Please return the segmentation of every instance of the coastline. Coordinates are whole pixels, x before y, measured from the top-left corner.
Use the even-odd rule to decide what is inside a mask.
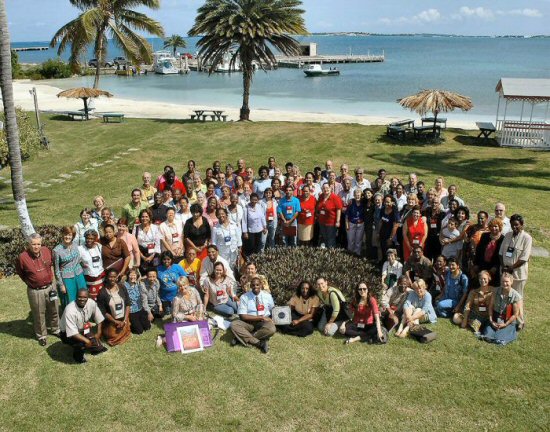
[[[97,112],[122,112],[129,118],[184,119],[188,119],[195,109],[223,109],[228,115],[228,120],[237,120],[239,116],[239,107],[210,106],[169,103],[128,99],[115,96],[111,98],[100,97],[93,101]],[[251,107],[251,120],[257,121],[303,122],[322,123],[352,123],[364,125],[385,125],[393,121],[402,120],[403,116],[396,117],[382,114],[378,116],[346,115],[332,113],[302,112],[260,109]],[[79,110],[83,108],[83,102],[79,99],[58,98],[56,94],[63,90],[54,86],[26,79],[27,80],[14,80],[13,84],[15,104],[25,110],[34,111],[34,102],[29,92],[34,86],[37,92],[39,108],[43,113]],[[447,127],[458,128],[468,130],[476,129],[475,122],[462,119],[453,119],[452,113],[449,113]],[[419,121],[419,116],[412,112],[404,115]]]

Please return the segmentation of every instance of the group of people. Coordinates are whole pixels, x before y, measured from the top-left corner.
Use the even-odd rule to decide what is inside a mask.
[[[380,265],[383,294],[380,302],[365,283],[357,285],[352,299],[346,299],[340,290],[321,277],[313,283],[303,281],[290,301],[292,323],[278,328],[283,333],[308,336],[316,325],[325,335],[346,334],[346,344],[360,340],[385,343],[392,328],[398,337],[405,337],[418,323],[435,323],[438,317],[448,317],[462,328],[470,328],[482,339],[503,344],[513,341],[525,322],[523,301],[532,241],[519,214],[507,218],[504,204],[496,203],[494,216],[479,210],[474,221],[455,184],[446,188],[440,176],[430,189],[411,172],[405,184],[397,177],[388,178],[382,168],[371,184],[360,167],[351,176],[347,164],[341,165],[338,176],[330,160],[302,176],[299,167],[289,161],[281,171],[273,156],[256,173],[240,158],[235,169],[216,160],[201,176],[195,162],[189,160],[186,171],[179,177],[169,165],[154,182],[150,173],[143,173],[142,184],[131,191],[129,203],[122,208],[118,219],[103,197],[95,196],[92,208],[84,208],[77,223],[62,228],[62,242],[50,251],[37,233],[30,238],[28,249],[17,258],[16,270],[26,284],[36,335],[41,345],[46,345],[47,328],[75,347],[75,360],[84,362],[83,351],[103,352],[102,337],[112,346],[150,329],[152,320],[169,316],[175,321],[193,321],[203,319],[208,309],[232,319],[234,344],[253,345],[267,353],[269,337],[276,331],[270,315],[274,305],[267,278],[259,274],[250,256],[276,246],[298,246],[341,247],[358,256],[364,256]],[[91,318],[98,326],[89,326]]]

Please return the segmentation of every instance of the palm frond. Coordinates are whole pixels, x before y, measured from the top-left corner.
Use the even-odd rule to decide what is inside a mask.
[[[144,31],[149,33],[160,37],[164,37],[164,30],[161,24],[157,21],[153,19],[142,13],[127,9],[121,9],[117,14],[117,21],[123,23],[136,29],[137,30]]]

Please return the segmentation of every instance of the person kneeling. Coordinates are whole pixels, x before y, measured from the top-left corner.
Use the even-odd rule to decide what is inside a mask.
[[[84,353],[87,352],[93,355],[99,354],[108,350],[100,342],[102,334],[102,325],[104,318],[95,301],[88,298],[88,289],[82,288],[78,290],[76,300],[68,304],[62,316],[60,326],[60,337],[64,343],[73,346],[73,359],[78,363],[85,363]],[[95,334],[92,330],[90,320],[97,324],[97,330]]]
[[[238,311],[240,319],[232,321],[231,329],[235,337],[231,343],[234,347],[238,342],[245,346],[253,345],[259,348],[262,352],[266,353],[269,351],[268,340],[276,332],[276,328],[270,317],[274,304],[272,295],[262,290],[262,283],[260,279],[256,277],[251,280],[251,290],[241,296]]]
[[[386,343],[387,339],[386,333],[382,329],[380,321],[380,313],[376,299],[369,291],[366,283],[362,282],[356,287],[354,299],[350,306],[353,313],[353,320],[344,322],[341,326],[339,330],[341,334],[348,336],[344,344],[350,344],[359,341],[371,343],[377,342]]]
[[[412,284],[413,291],[408,294],[407,299],[404,305],[404,310],[401,323],[396,333],[396,337],[405,338],[408,334],[410,328],[416,325],[424,323],[434,323],[438,320],[432,304],[432,299],[430,294],[427,290],[426,284],[422,278]]]
[[[292,320],[289,325],[282,325],[278,326],[278,330],[285,334],[301,337],[305,337],[311,335],[314,330],[313,320],[319,307],[319,299],[310,283],[306,281],[302,281],[299,285],[295,293],[289,301],[288,305],[291,309],[291,316]]]

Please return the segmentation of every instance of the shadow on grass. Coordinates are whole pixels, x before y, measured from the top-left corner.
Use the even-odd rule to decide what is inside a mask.
[[[9,321],[4,322],[0,322],[0,333],[23,339],[34,339],[34,334],[31,316],[29,312],[29,316],[25,319]]]
[[[463,145],[467,146],[482,147],[499,147],[499,146],[496,140],[492,138],[486,140],[469,135],[456,135],[455,140]]]
[[[73,348],[69,346],[60,341],[50,344],[46,349],[46,351],[52,360],[62,363],[67,364],[76,364],[72,357]]]
[[[371,155],[373,159],[388,163],[395,163],[400,165],[413,167],[428,171],[464,178],[483,185],[496,185],[503,187],[522,188],[543,191],[550,191],[550,186],[540,184],[540,180],[550,180],[550,171],[530,170],[528,165],[536,165],[538,161],[537,157],[509,158],[473,158],[458,160],[455,151],[444,151],[436,154],[419,151],[415,151],[406,154],[398,153]],[[514,181],[515,177],[511,176],[505,177],[507,173],[518,173],[519,180]],[[525,178],[534,180],[525,182]]]
[[[58,114],[54,114],[54,115],[49,116],[49,120],[57,121],[70,122],[81,122],[81,120],[74,120],[71,118],[65,115]]]
[[[415,139],[411,137],[407,137],[402,140],[395,138],[390,137],[382,133],[377,139],[377,143],[381,144],[385,144],[401,146],[427,147],[432,147],[440,145],[445,142],[445,138],[442,135],[438,140],[424,139]]]

